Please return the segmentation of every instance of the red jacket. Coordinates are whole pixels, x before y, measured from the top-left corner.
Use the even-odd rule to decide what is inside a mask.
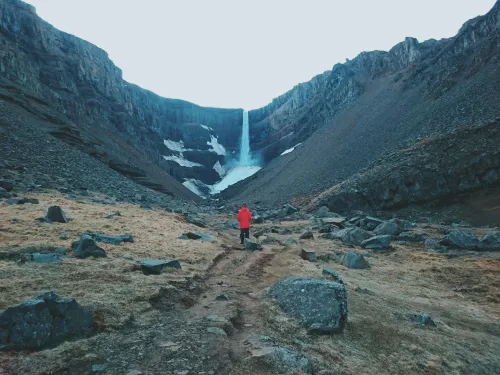
[[[245,229],[250,228],[250,225],[252,218],[251,212],[246,207],[242,207],[239,211],[237,215],[238,221],[239,221],[240,229]]]

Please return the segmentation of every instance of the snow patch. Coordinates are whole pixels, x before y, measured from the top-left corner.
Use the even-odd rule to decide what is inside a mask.
[[[211,151],[216,153],[219,155],[224,155],[226,154],[226,150],[223,145],[218,142],[218,138],[215,137],[211,135],[211,141],[207,141],[207,144],[211,146],[213,148],[208,151]]]
[[[164,159],[168,161],[173,161],[177,163],[181,166],[186,167],[197,167],[195,166],[203,167],[203,165],[195,162],[192,162],[181,157],[173,156],[163,156]]]
[[[194,179],[186,179],[182,184],[191,191],[204,199],[207,197],[200,191],[200,190],[198,186],[201,184],[206,186],[204,183],[198,180]]]
[[[219,175],[222,178],[226,172],[224,167],[221,165],[219,161],[217,161],[213,167],[213,168]]]
[[[285,155],[292,152],[292,150],[293,152],[295,148],[302,144],[303,143],[299,143],[293,147],[286,150],[280,154],[280,156]]]
[[[184,144],[182,140],[179,142],[177,142],[169,140],[164,140],[164,143],[166,147],[173,151],[182,153],[182,152],[187,150],[184,148]]]
[[[208,131],[213,131],[213,128],[209,127],[205,125],[200,124],[200,126],[207,130]]]
[[[219,182],[212,186],[211,194],[215,194],[218,193],[232,185],[253,175],[262,168],[258,166],[239,166],[229,171],[225,177]]]

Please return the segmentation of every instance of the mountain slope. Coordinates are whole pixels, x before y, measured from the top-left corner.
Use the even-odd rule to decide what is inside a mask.
[[[213,166],[218,161],[224,163],[224,156],[211,151],[211,144],[215,137],[229,152],[237,147],[241,129],[242,110],[206,108],[184,101],[164,98],[123,80],[121,70],[115,66],[104,51],[85,41],[56,29],[38,17],[33,7],[19,0],[0,0],[0,100],[14,104],[27,110],[48,125],[45,129],[55,136],[97,158],[116,170],[140,183],[157,190],[174,193],[168,186],[177,184],[175,195],[196,199],[193,194],[172,178],[182,181],[183,178],[194,177],[211,183],[220,178]],[[183,141],[187,148],[194,151],[192,156],[203,161],[187,167],[178,155],[164,145],[164,140]]]
[[[420,43],[410,37],[387,52],[376,51],[362,54],[345,64],[336,65],[333,70],[315,78],[310,82],[298,86],[266,107],[250,113],[253,147],[262,147],[266,159],[272,161],[248,181],[236,185],[226,191],[224,196],[235,201],[260,201],[269,205],[299,197],[312,196],[355,174],[385,152],[417,142],[421,138],[443,134],[460,127],[490,123],[500,116],[500,1],[487,15],[468,21],[453,39]],[[283,150],[300,142],[304,142],[292,152],[278,157]],[[265,133],[266,137],[258,137],[258,133]]]

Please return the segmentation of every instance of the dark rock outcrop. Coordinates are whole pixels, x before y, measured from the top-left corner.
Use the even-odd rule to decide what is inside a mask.
[[[82,238],[74,244],[74,256],[77,258],[100,257],[106,257],[106,253],[104,249],[100,248],[95,241],[90,235],[85,234],[80,237]]]
[[[317,256],[315,251],[303,248],[301,251],[301,258],[308,261],[313,262],[317,262]]]
[[[89,335],[93,332],[94,322],[93,313],[80,305],[73,299],[60,298],[53,292],[49,292],[7,309],[0,313],[0,350],[25,349],[39,349],[54,346],[70,338]]]
[[[270,288],[270,295],[275,298],[279,306],[287,313],[298,319],[309,331],[323,334],[330,333],[342,332],[347,321],[348,310],[347,309],[347,294],[343,285],[336,282],[308,277],[291,277],[286,280],[281,281]]]
[[[481,243],[474,233],[457,229],[452,229],[440,242],[440,244],[451,247],[455,248],[466,249],[477,249]]]
[[[341,261],[344,266],[351,269],[365,269],[370,268],[370,266],[368,262],[364,257],[362,254],[360,254],[350,251],[342,256]]]
[[[69,222],[64,212],[61,207],[57,206],[50,206],[48,210],[46,215],[46,219],[51,222],[65,223]]]
[[[480,242],[479,246],[481,250],[500,250],[500,231],[493,231],[484,235]]]

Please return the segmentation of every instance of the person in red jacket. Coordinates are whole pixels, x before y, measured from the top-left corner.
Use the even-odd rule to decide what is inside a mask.
[[[249,238],[249,234],[250,226],[252,218],[252,215],[250,211],[247,207],[246,204],[243,204],[241,209],[238,211],[237,218],[239,223],[240,229],[240,234],[241,244],[244,244],[244,240],[245,238]]]

